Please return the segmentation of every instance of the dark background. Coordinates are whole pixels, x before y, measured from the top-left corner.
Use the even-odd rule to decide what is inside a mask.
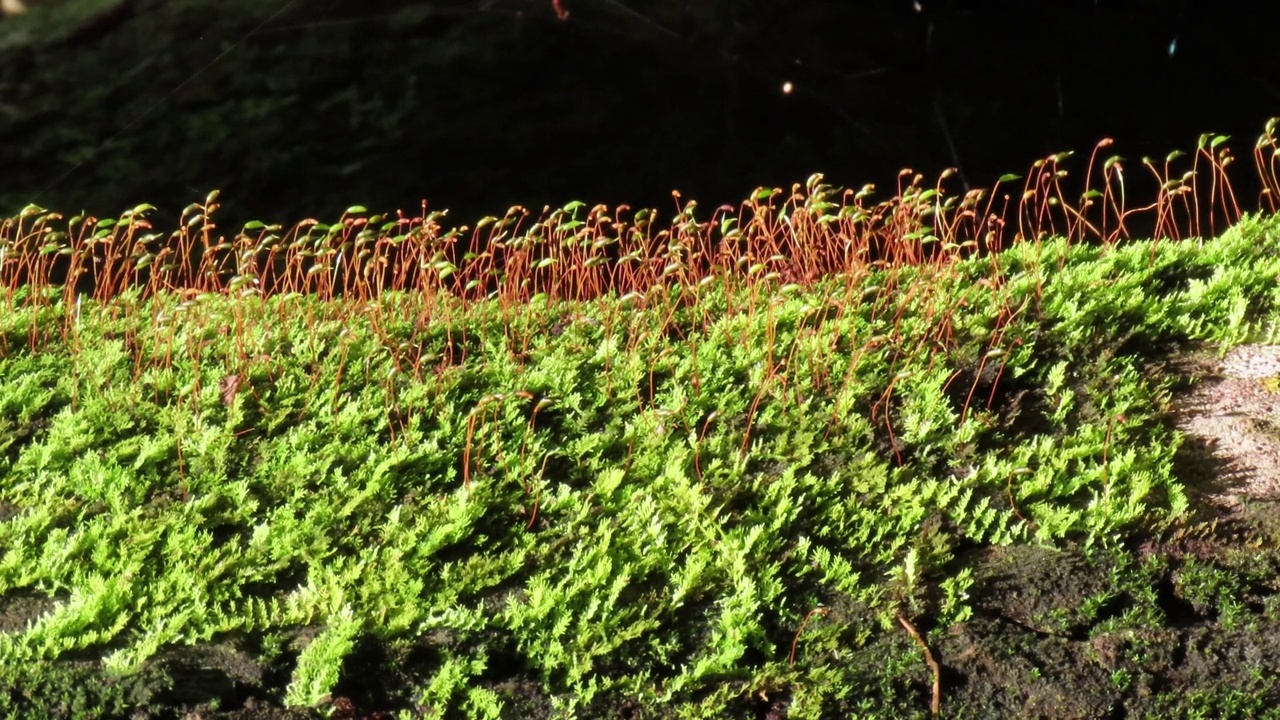
[[[787,187],[817,171],[846,188],[876,182],[880,199],[893,195],[898,169],[911,167],[930,178],[950,165],[962,171],[950,187],[988,186],[1003,173],[1024,173],[1035,159],[1066,149],[1078,152],[1068,168],[1082,174],[1090,149],[1103,136],[1117,140],[1105,153],[1125,156],[1127,179],[1142,184],[1141,156],[1193,149],[1200,133],[1229,134],[1238,163],[1232,177],[1248,210],[1257,206],[1251,149],[1267,118],[1280,114],[1280,60],[1275,53],[1280,3],[1098,0],[858,2],[831,0],[562,0],[569,18],[558,19],[551,0],[48,0],[25,15],[0,21],[0,215],[13,215],[30,201],[69,214],[79,210],[111,216],[144,201],[160,206],[156,218],[170,218],[215,187],[223,191],[222,225],[233,230],[248,219],[290,223],[309,216],[331,221],[350,205],[418,214],[423,198],[460,225],[518,204],[537,210],[575,200],[675,211],[673,188],[707,209],[744,200],[756,186]]]

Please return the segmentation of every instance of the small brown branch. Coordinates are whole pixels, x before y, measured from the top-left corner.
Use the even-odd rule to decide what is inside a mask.
[[[805,628],[812,617],[816,614],[825,615],[829,610],[824,607],[820,607],[812,610],[807,613],[793,639],[791,650],[789,657],[789,665],[794,667],[798,641]]]
[[[921,635],[911,622],[899,611],[896,616],[898,621],[923,651],[925,660],[933,675],[932,696],[930,709],[932,718],[939,718],[941,694],[940,666],[934,657],[928,645]]]

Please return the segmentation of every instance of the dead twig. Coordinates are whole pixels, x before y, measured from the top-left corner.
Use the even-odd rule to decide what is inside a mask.
[[[898,612],[896,616],[898,621],[919,646],[923,652],[926,663],[932,672],[933,678],[931,706],[931,716],[935,718],[939,717],[941,695],[940,666],[934,657],[928,645],[916,628],[902,613]]]

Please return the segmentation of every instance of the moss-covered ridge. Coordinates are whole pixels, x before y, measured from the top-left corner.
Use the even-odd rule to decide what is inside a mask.
[[[1226,671],[1211,684],[1187,673],[1185,643],[1202,625],[1271,638],[1274,534],[1265,528],[1227,539],[1200,526],[1174,458],[1180,443],[1163,413],[1174,380],[1150,371],[1169,348],[1194,341],[1227,345],[1269,334],[1274,318],[1277,223],[1252,216],[1214,241],[1091,247],[1053,239],[947,265],[883,268],[794,287],[703,284],[696,302],[677,292],[575,303],[536,299],[523,306],[392,291],[365,302],[304,296],[123,294],[106,302],[33,302],[30,289],[15,292],[3,320],[3,536],[0,569],[8,634],[0,636],[0,667],[11,712],[75,716],[86,708],[240,707],[249,699],[300,708],[357,706],[468,716],[650,714],[686,717],[783,713],[791,717],[926,713],[933,679],[909,626],[941,661],[944,706],[959,715],[981,685],[961,647],[1011,619],[1031,633],[1007,657],[1056,674],[1068,660],[1083,678],[1106,673],[1110,705],[1156,714],[1196,707],[1238,709],[1275,691],[1261,679]],[[998,587],[1038,587],[1036,562],[999,563],[1047,548],[1105,577],[1075,605],[1048,596],[1045,611],[999,600]],[[1163,542],[1209,534],[1196,565]],[[1031,708],[1028,692],[1001,695],[1010,714]],[[193,650],[225,659],[191,663]],[[1263,560],[1240,564],[1236,546]],[[193,682],[195,665],[217,669]]]

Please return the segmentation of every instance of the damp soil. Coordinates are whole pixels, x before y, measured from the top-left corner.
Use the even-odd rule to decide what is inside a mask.
[[[949,628],[925,628],[938,668],[942,718],[1065,718],[1266,717],[1280,707],[1280,684],[1272,671],[1280,665],[1280,541],[1280,479],[1270,472],[1273,455],[1280,457],[1280,433],[1271,432],[1280,404],[1272,400],[1272,378],[1280,374],[1280,350],[1246,345],[1223,358],[1210,348],[1189,348],[1161,358],[1158,370],[1178,376],[1168,418],[1187,434],[1175,468],[1191,499],[1190,520],[1164,536],[1138,539],[1117,550],[1020,546],[970,549],[953,561],[973,570],[972,618]],[[414,706],[407,690],[436,660],[426,638],[422,648],[392,651],[372,645],[359,647],[347,662],[341,683],[322,706],[308,710],[284,709],[284,690],[297,654],[317,630],[301,627],[272,638],[231,637],[190,647],[167,649],[127,681],[105,676],[96,656],[64,657],[42,687],[0,687],[0,709],[32,717],[178,718],[208,720],[281,720],[325,716],[332,718],[392,718],[405,709],[418,718],[429,709]],[[918,649],[904,636],[885,636],[850,657],[854,663],[913,653],[921,660],[901,675],[880,685],[894,689],[884,699],[893,717],[928,717],[934,677]],[[554,718],[553,706],[528,670],[498,662],[484,681],[501,699],[511,718]],[[11,594],[0,600],[0,633],[19,630],[52,607],[57,599],[37,594]],[[626,698],[610,698],[585,709],[581,718],[666,718],[667,708],[641,706]],[[788,717],[786,697],[759,698],[740,708],[743,717],[783,720]]]
[[[974,568],[973,619],[944,631],[933,649],[941,667],[944,717],[1075,718],[1238,717],[1274,716],[1280,706],[1280,684],[1272,676],[1280,661],[1280,457],[1280,396],[1275,379],[1280,376],[1280,348],[1246,343],[1220,357],[1216,348],[1200,345],[1177,348],[1148,367],[1173,379],[1168,420],[1185,435],[1173,468],[1191,500],[1189,521],[1168,536],[1135,541],[1128,549],[1107,553],[1027,547],[984,548],[956,561]]]
[[[943,668],[942,686],[946,717],[1070,718],[1253,717],[1280,702],[1280,689],[1270,675],[1280,658],[1280,608],[1268,578],[1242,583],[1239,544],[1202,538],[1194,543],[1154,543],[1140,549],[1135,558],[1090,558],[1081,553],[1025,547],[989,550],[976,563],[979,579],[973,620],[951,628],[936,643],[935,651]]]

